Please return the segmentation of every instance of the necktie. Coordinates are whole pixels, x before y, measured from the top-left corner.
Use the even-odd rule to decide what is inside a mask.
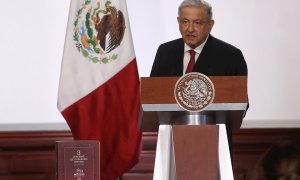
[[[189,50],[190,56],[190,61],[189,62],[185,73],[193,72],[191,71],[193,70],[195,63],[195,51],[193,50]]]

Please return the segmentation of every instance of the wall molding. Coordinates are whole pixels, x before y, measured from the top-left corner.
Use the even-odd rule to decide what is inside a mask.
[[[61,122],[63,123],[26,123],[10,124],[0,123],[0,132],[21,131],[70,131],[69,126],[65,123]],[[246,129],[273,128],[300,128],[300,119],[298,120],[244,120],[241,126],[241,129]]]

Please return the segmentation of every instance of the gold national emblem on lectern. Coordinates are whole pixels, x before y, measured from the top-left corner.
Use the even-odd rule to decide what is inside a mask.
[[[203,110],[208,107],[209,104],[212,103],[214,98],[215,92],[214,86],[211,80],[206,76],[200,73],[193,72],[191,73],[186,74],[179,79],[176,84],[174,90],[174,95],[176,100],[180,107],[184,109],[185,110],[195,112],[199,112]]]

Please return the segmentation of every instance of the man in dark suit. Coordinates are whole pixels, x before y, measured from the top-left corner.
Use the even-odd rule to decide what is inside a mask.
[[[210,32],[214,24],[214,20],[212,18],[212,12],[211,7],[207,2],[199,0],[185,0],[179,7],[179,17],[177,18],[182,38],[165,43],[159,46],[154,62],[150,76],[179,76],[184,75],[190,58],[189,50],[194,50],[196,59],[195,65],[192,71],[202,73],[208,76],[247,76],[247,66],[241,51],[235,47],[210,35]]]
[[[179,17],[177,18],[182,38],[165,43],[159,46],[154,62],[150,77],[173,76],[181,76],[186,73],[191,72],[199,72],[209,76],[247,76],[247,66],[241,51],[237,48],[210,35],[211,30],[214,24],[214,20],[212,18],[212,8],[207,2],[200,0],[184,0],[179,7],[178,10]],[[227,131],[230,149],[231,149],[231,128],[227,125]],[[189,62],[194,61],[191,66]]]

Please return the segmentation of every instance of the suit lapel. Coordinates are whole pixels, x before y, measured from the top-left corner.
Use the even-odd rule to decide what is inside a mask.
[[[175,72],[176,76],[182,76],[183,74],[183,64],[184,48],[184,43],[183,39],[179,39],[178,44],[179,45],[175,46],[176,48],[173,54],[174,62],[176,62],[175,67],[174,65],[175,69]]]
[[[203,48],[203,49],[197,60],[194,68],[193,71],[198,72],[205,74],[207,74],[209,71],[209,57],[210,45],[213,38],[210,34],[208,38],[208,39],[204,47]]]

